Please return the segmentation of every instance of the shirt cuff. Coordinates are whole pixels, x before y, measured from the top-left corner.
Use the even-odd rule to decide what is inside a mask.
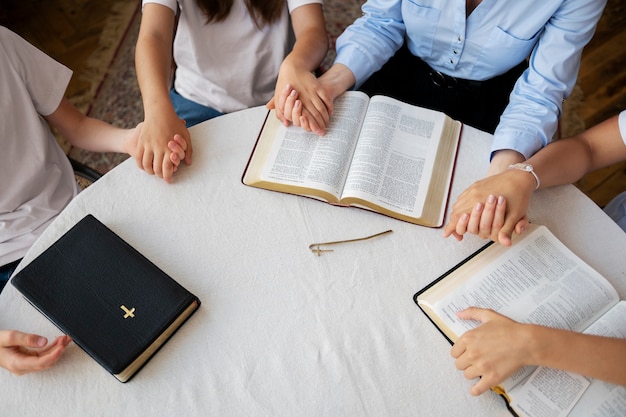
[[[540,139],[530,134],[526,134],[522,132],[513,132],[499,131],[498,128],[494,134],[494,140],[492,144],[490,155],[490,160],[492,159],[495,152],[501,150],[507,149],[516,151],[523,155],[525,159],[529,158],[535,153],[547,144]]]
[[[366,52],[362,50],[361,46],[357,44],[351,44],[349,48],[341,48],[337,51],[337,55],[334,62],[336,64],[342,64],[352,71],[356,81],[352,89],[357,89],[376,71],[366,70],[373,67],[371,60]]]
[[[625,144],[626,146],[626,109],[619,114],[618,121],[620,133]]]

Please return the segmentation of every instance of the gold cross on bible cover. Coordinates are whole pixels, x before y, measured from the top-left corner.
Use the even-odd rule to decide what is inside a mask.
[[[135,312],[135,308],[128,309],[125,305],[121,305],[120,308],[125,312],[124,319],[129,318],[133,318],[135,317],[134,312]]]

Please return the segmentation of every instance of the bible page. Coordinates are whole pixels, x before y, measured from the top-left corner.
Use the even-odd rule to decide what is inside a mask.
[[[259,180],[264,182],[324,191],[338,199],[342,190],[369,98],[364,93],[354,92],[338,97],[334,103],[334,111],[325,135],[321,136],[294,126],[286,127],[279,122],[273,114],[268,115],[269,122],[275,125],[275,133],[271,133],[271,140],[263,141],[264,148],[255,150],[255,155],[259,152],[264,155],[264,163]],[[254,157],[251,161],[251,166],[255,163]],[[245,177],[243,182],[248,183]]]
[[[626,387],[615,385],[561,370],[539,367],[533,373],[528,380],[511,390],[510,394],[513,399],[511,405],[525,416],[532,417],[608,417],[626,414]],[[596,335],[626,339],[626,301],[621,301],[586,329],[584,333]]]
[[[486,257],[475,257],[444,280],[448,282],[450,287],[440,286],[440,296],[433,295],[426,303],[454,335],[460,335],[466,331],[477,326],[478,322],[458,319],[456,313],[470,306],[492,309],[519,322],[537,324],[581,332],[619,301],[619,296],[609,282],[572,252],[544,226],[530,225],[532,232],[528,231],[509,248],[494,244],[485,251]],[[530,368],[521,370],[510,378],[503,386],[506,391],[534,370]],[[490,248],[496,255],[490,257]],[[454,277],[460,277],[456,283]]]
[[[544,367],[538,367],[524,384],[520,384],[510,390],[511,406],[522,417],[567,417],[577,402],[589,386],[590,380],[580,375]]]
[[[573,409],[568,417],[604,417],[621,416],[626,415],[626,387],[613,384],[594,379],[590,379],[590,385]],[[614,307],[588,328],[585,333],[603,336],[626,339],[626,301],[622,300]]]
[[[446,116],[442,113],[409,105],[388,97],[376,96],[371,98],[343,193],[343,199],[356,198],[371,202],[381,207],[412,217],[420,217],[424,206],[435,162],[438,144],[445,124]]]

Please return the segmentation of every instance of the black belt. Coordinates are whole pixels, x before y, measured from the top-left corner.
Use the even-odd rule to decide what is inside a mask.
[[[411,53],[405,44],[398,52],[411,62],[413,67],[423,74],[423,77],[428,79],[436,86],[441,88],[452,89],[461,87],[471,91],[478,90],[482,88],[499,88],[500,83],[505,86],[510,87],[520,75],[528,66],[525,60],[505,73],[487,80],[481,81],[458,78],[446,74],[432,68],[420,58]]]
[[[484,81],[478,81],[458,78],[450,76],[439,71],[433,69],[428,66],[429,70],[428,73],[433,84],[439,87],[452,89],[460,86],[465,87],[471,90],[479,88],[484,84]]]

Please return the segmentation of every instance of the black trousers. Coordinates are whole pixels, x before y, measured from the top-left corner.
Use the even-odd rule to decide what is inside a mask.
[[[359,89],[371,96],[379,94],[389,96],[419,106],[441,111],[453,118],[471,126],[490,133],[494,132],[499,122],[501,115],[508,104],[510,94],[516,81],[527,67],[528,62],[524,61],[504,74],[482,82],[454,78],[433,70],[424,61],[410,53],[405,45],[377,72],[370,77]]]

